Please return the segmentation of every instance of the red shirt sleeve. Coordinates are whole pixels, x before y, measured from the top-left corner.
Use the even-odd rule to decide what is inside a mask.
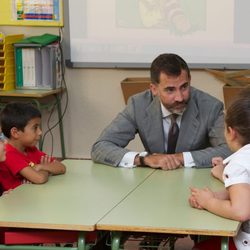
[[[24,154],[9,144],[7,144],[6,147],[6,158],[5,163],[7,167],[8,167],[12,174],[16,176],[23,168],[36,164],[39,164],[42,156],[46,155],[45,153],[39,150],[35,147],[27,148]]]
[[[20,152],[16,149],[8,144],[6,146],[6,157],[5,164],[11,172],[12,174],[16,176],[22,169],[30,165],[30,161],[24,154]]]

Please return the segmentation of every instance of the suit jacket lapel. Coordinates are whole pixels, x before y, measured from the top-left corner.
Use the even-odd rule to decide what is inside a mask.
[[[147,136],[146,141],[147,139],[147,144],[151,152],[163,153],[164,151],[164,137],[163,128],[162,115],[160,106],[160,102],[158,97],[154,97],[153,101],[152,102],[148,107],[146,111],[145,122],[144,120],[145,128],[145,135]]]
[[[188,150],[186,149],[191,149],[194,141],[195,140],[199,125],[200,125],[198,118],[198,109],[192,97],[190,97],[190,102],[189,100],[188,106],[182,117],[181,125],[178,139],[176,149],[177,152],[184,152]]]

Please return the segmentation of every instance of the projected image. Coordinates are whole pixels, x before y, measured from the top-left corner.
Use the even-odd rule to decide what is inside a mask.
[[[162,53],[170,52],[179,54],[191,65],[196,65],[200,68],[212,67],[219,68],[249,68],[250,56],[250,32],[246,24],[250,23],[250,1],[226,0],[124,0],[75,0],[69,1],[70,7],[70,55],[76,63],[85,62],[95,66],[102,64],[114,67],[149,67],[153,59],[158,55]]]
[[[195,1],[196,8],[194,9],[190,0],[129,0],[125,1],[121,0],[116,0],[116,9],[117,13],[116,18],[116,22],[118,27],[129,28],[140,28],[163,29],[169,30],[170,33],[182,35],[191,33],[195,31],[202,30],[206,30],[206,0]],[[127,9],[130,9],[131,11],[130,15],[127,15]]]

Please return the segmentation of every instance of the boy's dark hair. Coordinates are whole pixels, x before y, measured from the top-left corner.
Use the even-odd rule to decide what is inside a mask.
[[[225,120],[226,126],[234,128],[237,131],[241,138],[240,142],[243,146],[250,143],[250,88],[246,88],[246,89],[239,93],[237,97],[234,100],[229,107],[226,112]]]
[[[151,82],[154,84],[158,84],[159,82],[160,73],[164,73],[171,76],[178,76],[181,74],[181,70],[185,70],[187,73],[189,79],[190,77],[190,71],[188,66],[186,62],[179,56],[178,55],[169,53],[170,54],[165,53],[167,54],[162,54],[155,58],[151,65],[150,72],[151,78]]]
[[[31,119],[37,118],[41,118],[41,114],[39,110],[36,107],[29,103],[19,102],[13,102],[7,104],[2,111],[0,117],[1,128],[4,135],[8,138],[10,138],[11,134],[10,132],[13,127],[15,127],[23,132],[25,127]]]

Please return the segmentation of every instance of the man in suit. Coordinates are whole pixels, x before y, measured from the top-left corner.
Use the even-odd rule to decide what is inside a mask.
[[[225,158],[231,153],[226,144],[224,137],[224,126],[223,103],[208,94],[201,91],[190,86],[191,78],[190,71],[185,61],[179,56],[175,54],[161,54],[152,63],[150,71],[151,75],[151,80],[150,89],[135,95],[130,98],[126,107],[111,123],[102,133],[95,143],[92,148],[92,158],[94,161],[114,166],[127,167],[132,167],[144,165],[154,168],[161,168],[165,170],[175,169],[183,166],[188,167],[196,166],[201,167],[211,166],[211,158],[218,156]],[[134,139],[137,132],[145,148],[145,152],[133,152],[126,148],[129,142]],[[172,146],[168,142],[173,135],[169,133],[174,123],[176,128],[178,138],[173,152],[167,152]],[[174,114],[175,119],[173,121],[172,114]]]

